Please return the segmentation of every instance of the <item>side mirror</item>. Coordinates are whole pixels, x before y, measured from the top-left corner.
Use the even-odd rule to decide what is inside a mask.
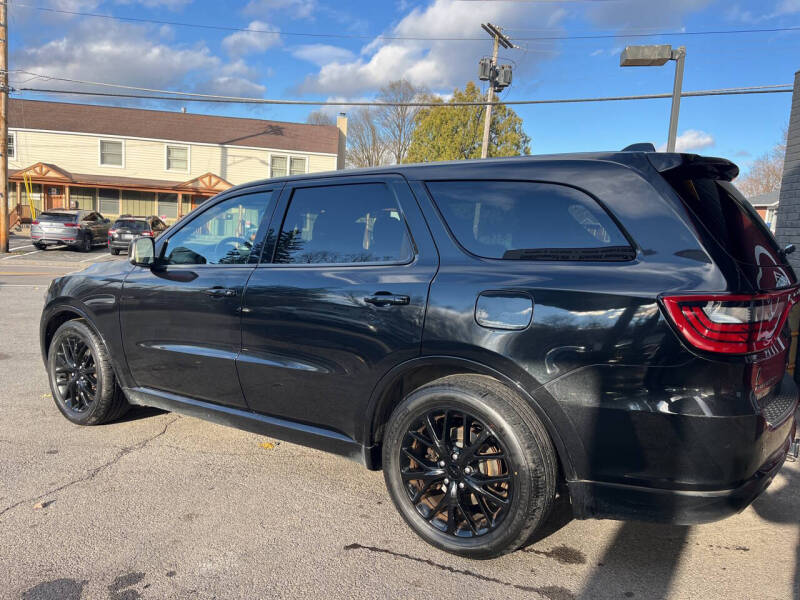
[[[153,267],[155,264],[155,246],[153,238],[147,237],[138,237],[131,242],[129,250],[129,261],[132,265],[144,267]]]

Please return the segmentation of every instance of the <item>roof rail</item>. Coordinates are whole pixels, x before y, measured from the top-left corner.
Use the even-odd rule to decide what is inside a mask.
[[[654,144],[647,142],[642,143],[636,143],[629,145],[621,150],[624,152],[630,151],[631,152],[655,152],[656,150]]]

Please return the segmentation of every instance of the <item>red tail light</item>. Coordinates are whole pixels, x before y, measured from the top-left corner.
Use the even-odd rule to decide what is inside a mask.
[[[732,295],[728,294],[673,296],[661,297],[670,318],[688,343],[701,350],[729,354],[747,354],[761,351],[769,347],[785,323],[789,310],[798,299],[798,288],[756,295]]]
[[[151,231],[143,231],[141,234],[142,236],[153,237],[153,232]]]
[[[38,219],[32,221],[32,225],[39,225],[40,223]]]
[[[79,225],[78,223],[70,222],[67,222],[63,223],[64,227],[70,227],[74,228],[75,227],[79,227]]]
[[[109,237],[110,237],[115,234],[117,230],[115,229],[110,229],[108,232]]]

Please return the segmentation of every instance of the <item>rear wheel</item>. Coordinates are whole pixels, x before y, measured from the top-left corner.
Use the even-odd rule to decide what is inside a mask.
[[[556,495],[557,470],[555,451],[543,426],[530,407],[512,391],[493,379],[477,375],[452,375],[433,382],[414,391],[399,405],[390,418],[383,446],[383,466],[386,483],[395,505],[405,520],[423,539],[445,551],[477,559],[490,558],[516,549],[527,541],[536,529],[547,517]]]
[[[112,255],[119,255],[120,251],[119,249],[113,248],[110,251]]]
[[[38,242],[33,244],[35,248],[36,248],[39,250],[44,250],[46,247],[46,245],[42,243],[38,243]]]
[[[71,422],[82,425],[97,425],[117,419],[127,411],[129,405],[116,381],[108,354],[98,335],[82,320],[71,320],[61,325],[54,335],[48,351],[48,375],[53,398],[60,411]]]
[[[90,252],[92,248],[92,239],[90,234],[86,233],[84,236],[79,249],[83,252]]]

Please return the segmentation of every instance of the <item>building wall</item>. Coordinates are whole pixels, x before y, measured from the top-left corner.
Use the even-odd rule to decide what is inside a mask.
[[[111,136],[103,137],[91,135],[12,130],[16,135],[15,157],[9,159],[9,169],[22,169],[38,162],[50,163],[73,173],[169,180],[177,182],[184,182],[209,172],[213,173],[235,185],[269,177],[270,155],[306,157],[308,172],[316,172],[336,169],[336,156],[289,152],[274,150],[132,139],[127,139]],[[99,165],[99,139],[124,140],[124,167]],[[166,170],[166,145],[189,146],[189,169],[185,171]]]
[[[777,218],[776,237],[781,245],[793,244],[799,249],[788,256],[789,260],[798,275],[800,275],[800,70],[795,77],[784,167],[780,192],[779,207]]]

